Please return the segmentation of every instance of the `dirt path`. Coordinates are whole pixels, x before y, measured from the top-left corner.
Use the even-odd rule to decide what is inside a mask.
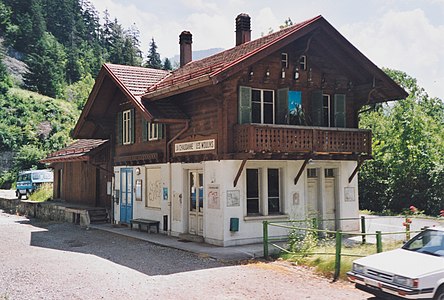
[[[241,265],[225,265],[219,262],[182,251],[158,246],[145,242],[97,230],[83,230],[72,224],[48,224],[29,222],[26,218],[0,213],[0,299],[176,299],[344,299],[370,299],[369,295],[356,290],[347,282],[332,283],[328,280],[315,275],[309,270],[282,262],[245,264]]]

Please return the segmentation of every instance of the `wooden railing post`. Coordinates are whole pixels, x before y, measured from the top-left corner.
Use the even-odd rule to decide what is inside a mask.
[[[268,259],[269,258],[268,245],[269,244],[268,237],[268,221],[263,221],[263,246],[264,258]]]

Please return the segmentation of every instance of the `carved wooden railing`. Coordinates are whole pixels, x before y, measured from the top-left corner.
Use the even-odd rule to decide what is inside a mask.
[[[297,153],[306,152],[329,153],[356,153],[360,154],[371,155],[371,130],[340,128],[310,127],[283,125],[242,124],[234,126],[234,148],[235,152],[272,153]]]

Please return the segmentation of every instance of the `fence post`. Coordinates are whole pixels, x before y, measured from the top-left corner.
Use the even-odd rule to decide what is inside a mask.
[[[312,220],[312,225],[313,229],[317,229],[315,230],[319,229],[318,226],[319,228],[318,224],[318,220],[317,217],[313,217]],[[320,232],[318,231],[313,231],[314,236],[319,238],[320,236]]]
[[[263,248],[264,256],[267,260],[269,256],[268,249],[268,242],[269,244],[268,237],[268,221],[263,221]]]
[[[342,232],[340,231],[336,231],[336,243],[335,262],[335,268],[334,279],[332,280],[336,281],[339,278],[341,265],[341,258],[342,240]]]
[[[365,236],[366,231],[365,216],[361,216],[361,233],[363,234],[362,237],[362,244],[366,244],[366,234]]]
[[[405,221],[404,225],[405,223],[406,233],[406,241],[410,240],[410,227],[411,219],[407,217],[406,216]]]
[[[376,241],[377,253],[383,252],[382,251],[382,238],[381,231],[376,231]]]

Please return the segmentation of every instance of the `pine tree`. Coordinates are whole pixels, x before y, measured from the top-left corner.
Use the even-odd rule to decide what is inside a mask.
[[[166,70],[172,70],[172,66],[171,61],[167,58],[165,58],[163,65],[163,69]]]
[[[154,40],[154,38],[152,38],[151,43],[150,43],[147,57],[147,61],[145,65],[145,67],[148,67],[156,69],[162,69],[162,62],[160,58],[160,55],[157,51],[157,46]]]

